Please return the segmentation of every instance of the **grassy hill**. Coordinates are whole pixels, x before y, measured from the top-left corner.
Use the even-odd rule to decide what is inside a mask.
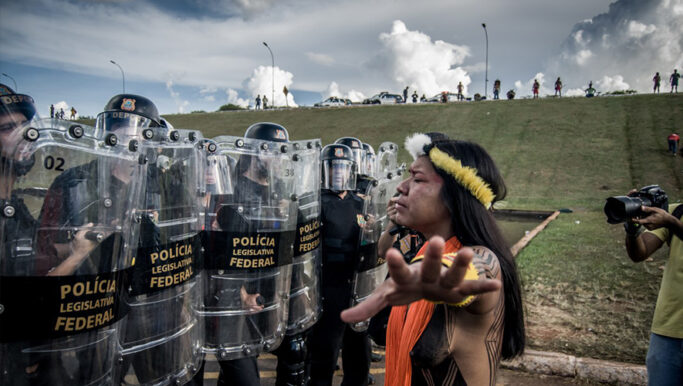
[[[668,193],[671,202],[680,201],[683,191],[683,160],[667,153],[666,136],[674,131],[683,132],[683,94],[615,97],[547,99],[366,107],[201,113],[165,116],[175,127],[199,129],[208,137],[224,134],[241,135],[250,124],[261,121],[277,122],[288,128],[291,139],[321,138],[326,145],[341,136],[354,136],[377,147],[383,141],[393,141],[402,146],[406,135],[413,132],[441,131],[453,138],[470,140],[485,146],[501,169],[508,187],[508,196],[501,206],[519,209],[572,209],[573,213],[563,214],[529,244],[517,258],[524,285],[529,347],[603,359],[644,363],[652,315],[667,251],[664,247],[648,262],[633,265],[624,252],[622,227],[606,224],[602,209],[606,197],[625,194],[629,189],[657,183]],[[402,151],[401,160],[409,162],[407,153]]]

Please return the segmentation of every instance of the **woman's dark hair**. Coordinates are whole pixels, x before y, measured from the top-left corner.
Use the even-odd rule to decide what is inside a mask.
[[[502,346],[502,358],[508,359],[523,353],[525,345],[525,333],[520,284],[514,259],[506,242],[503,237],[491,211],[487,210],[472,194],[445,171],[435,167],[436,172],[444,179],[441,195],[451,215],[451,224],[457,238],[463,245],[470,246],[480,245],[491,249],[498,258],[501,269],[505,304],[503,341]],[[479,176],[488,183],[495,196],[494,201],[503,199],[506,194],[505,184],[492,158],[481,146],[471,142],[454,140],[442,140],[434,142],[434,146],[461,161],[462,165],[476,168]]]

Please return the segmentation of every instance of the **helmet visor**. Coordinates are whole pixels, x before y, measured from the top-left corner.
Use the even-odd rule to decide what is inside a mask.
[[[96,123],[96,128],[100,134],[107,133],[113,133],[123,137],[135,137],[140,135],[144,129],[151,127],[152,123],[151,119],[139,115],[126,112],[111,111],[109,112],[104,112],[98,115]]]
[[[323,163],[322,180],[322,188],[336,191],[347,190],[355,190],[356,186],[356,178],[353,161],[348,160],[325,160]]]
[[[376,177],[376,155],[368,152],[365,156],[362,168],[362,174],[372,177]]]

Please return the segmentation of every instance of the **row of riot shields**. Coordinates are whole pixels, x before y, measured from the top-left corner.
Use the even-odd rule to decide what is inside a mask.
[[[0,166],[0,384],[183,384],[196,373],[206,352],[227,360],[250,356],[277,348],[285,334],[294,334],[312,327],[320,313],[320,140],[273,142],[229,136],[206,139],[199,132],[156,127],[103,129],[49,119],[31,121],[1,146],[13,146],[12,156],[3,156]],[[354,287],[356,301],[362,301],[386,276],[386,265],[377,257],[376,244],[386,220],[386,205],[401,177],[396,162],[397,145],[389,143],[381,145],[378,155],[379,177],[366,197],[366,226],[361,237],[362,260]]]

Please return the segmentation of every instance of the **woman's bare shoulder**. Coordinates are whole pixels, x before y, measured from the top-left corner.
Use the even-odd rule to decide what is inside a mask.
[[[500,274],[500,264],[497,255],[490,249],[484,246],[473,246],[470,248],[474,251],[474,256],[472,262],[479,273],[480,277],[483,275],[488,278],[498,278]]]

